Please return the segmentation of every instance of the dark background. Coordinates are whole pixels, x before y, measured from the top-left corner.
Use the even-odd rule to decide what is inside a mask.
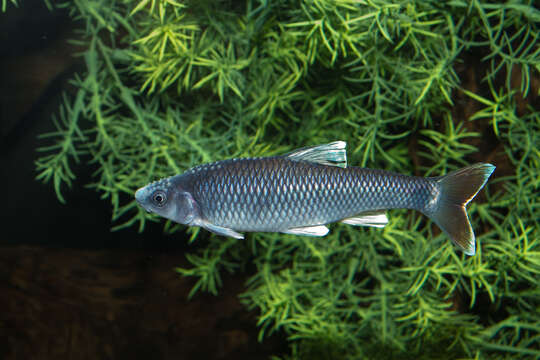
[[[194,249],[178,234],[167,236],[162,233],[162,224],[148,224],[141,235],[133,229],[112,232],[110,204],[93,190],[84,187],[90,180],[94,170],[84,160],[72,167],[78,179],[71,188],[63,187],[66,204],[60,204],[51,185],[35,181],[36,148],[44,145],[37,135],[55,130],[50,118],[58,111],[62,93],[70,94],[68,81],[76,71],[85,71],[80,59],[72,55],[79,50],[68,42],[77,26],[66,13],[58,10],[50,12],[41,0],[24,0],[17,9],[9,3],[7,13],[0,13],[0,170],[1,174],[0,247],[0,359],[265,359],[288,350],[283,338],[269,338],[263,344],[257,343],[256,313],[247,311],[236,298],[244,288],[245,275],[226,276],[219,295],[200,294],[188,302],[187,295],[194,281],[180,277],[173,268],[188,265],[183,254]]]

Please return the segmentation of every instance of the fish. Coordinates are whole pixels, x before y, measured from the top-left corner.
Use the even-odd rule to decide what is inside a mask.
[[[336,222],[357,226],[383,227],[388,224],[387,210],[400,208],[417,210],[431,219],[450,239],[456,247],[469,256],[476,253],[475,236],[466,211],[466,206],[483,187],[495,169],[494,165],[487,163],[477,163],[438,177],[416,177],[378,169],[347,166],[346,143],[342,140],[326,144],[302,148],[280,156],[229,159],[196,166],[182,173],[153,182],[137,190],[134,195],[137,203],[145,210],[180,224],[200,227],[219,235],[242,239],[242,232],[278,232],[288,234],[312,236],[325,236],[329,231],[327,225]]]

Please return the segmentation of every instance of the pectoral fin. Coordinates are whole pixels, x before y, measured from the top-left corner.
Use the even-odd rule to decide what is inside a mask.
[[[329,231],[329,230],[326,226],[322,225],[318,225],[314,226],[302,227],[296,228],[292,228],[285,231],[282,232],[284,233],[297,235],[312,236],[325,236]]]
[[[243,234],[237,232],[229,228],[218,226],[205,221],[198,224],[196,224],[207,230],[219,235],[236,238],[238,239],[242,239],[244,238]]]
[[[370,212],[366,212],[359,214],[355,217],[343,219],[341,222],[347,224],[357,226],[365,226],[380,227],[384,227],[388,223],[388,219],[385,211],[374,211]]]

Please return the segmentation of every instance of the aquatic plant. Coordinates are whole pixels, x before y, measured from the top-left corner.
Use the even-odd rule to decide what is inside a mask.
[[[2,3],[1,8],[2,12],[5,12],[7,7],[8,0],[2,0]],[[18,5],[17,0],[10,0],[11,3],[16,6]]]
[[[343,0],[263,1],[96,0],[52,3],[66,9],[84,25],[76,40],[83,46],[86,70],[71,81],[77,92],[67,96],[55,120],[58,131],[43,136],[50,140],[37,163],[38,179],[52,182],[61,202],[63,187],[77,180],[71,164],[88,158],[96,171],[92,187],[111,203],[116,229],[137,225],[142,232],[147,220],[156,220],[137,207],[132,197],[135,189],[155,179],[180,172],[196,164],[233,157],[277,154],[298,147],[344,139],[349,144],[349,163],[420,175],[439,175],[474,161],[490,161],[498,165],[497,173],[468,211],[477,234],[477,255],[469,258],[453,250],[448,240],[423,217],[409,211],[391,211],[389,225],[382,230],[333,225],[329,236],[319,239],[273,234],[250,234],[246,240],[228,239],[167,223],[166,231],[191,234],[190,240],[205,243],[200,252],[186,255],[193,267],[177,269],[181,275],[194,277],[192,296],[202,290],[218,294],[222,273],[244,270],[250,262],[256,269],[250,276],[241,301],[259,313],[260,339],[277,330],[288,334],[292,351],[282,359],[387,358],[540,358],[540,233],[539,229],[540,145],[540,114],[537,84],[540,73],[540,11],[528,0],[495,3],[482,0],[440,2],[436,1]]]

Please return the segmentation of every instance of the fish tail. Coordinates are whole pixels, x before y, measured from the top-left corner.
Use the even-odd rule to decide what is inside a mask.
[[[471,256],[475,254],[476,249],[475,240],[475,236],[466,211],[466,205],[472,200],[485,184],[495,168],[492,164],[478,163],[452,172],[444,176],[435,179],[439,186],[439,191],[438,198],[433,211],[429,214],[432,219],[450,238],[464,253]]]

